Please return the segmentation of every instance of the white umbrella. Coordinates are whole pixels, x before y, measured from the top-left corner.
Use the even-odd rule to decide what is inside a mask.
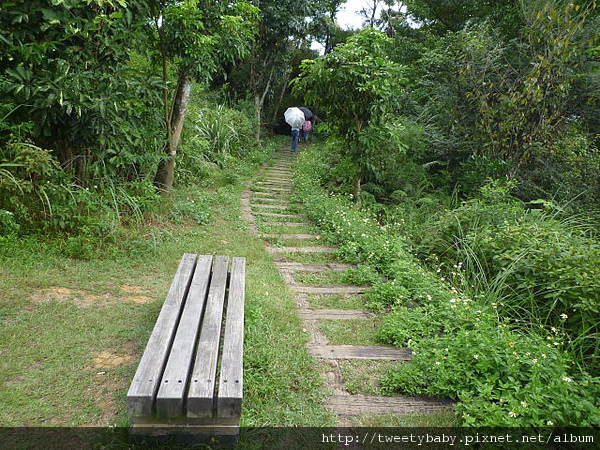
[[[306,119],[303,111],[296,107],[291,107],[286,110],[284,114],[285,120],[290,126],[300,128]]]

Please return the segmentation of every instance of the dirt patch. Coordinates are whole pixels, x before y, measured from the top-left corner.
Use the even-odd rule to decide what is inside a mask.
[[[121,288],[123,291],[131,294],[135,294],[146,293],[146,291],[140,287],[138,286],[133,286],[128,284],[124,284]]]
[[[139,304],[146,304],[151,302],[155,299],[147,295],[144,295],[148,293],[148,292],[142,288],[138,286],[134,286],[126,284],[121,287],[121,290],[131,295],[124,296],[123,301],[136,303]]]
[[[31,300],[35,303],[39,304],[51,301],[65,302],[69,301],[73,302],[77,306],[85,308],[93,306],[97,306],[114,302],[114,298],[110,293],[102,294],[90,294],[84,291],[61,287],[51,287],[39,290],[31,296]]]
[[[125,285],[121,288],[127,295],[117,298],[110,293],[100,294],[92,294],[85,291],[62,287],[51,287],[38,290],[31,297],[32,302],[36,304],[43,304],[51,301],[64,302],[71,302],[77,306],[84,308],[95,307],[113,304],[117,302],[131,302],[139,304],[148,304],[156,299],[149,296],[146,291],[139,287],[127,285]]]
[[[150,297],[137,295],[138,296],[127,296],[123,298],[124,301],[131,302],[139,304],[146,304],[152,302],[154,299]]]
[[[93,352],[93,369],[110,369],[124,365],[129,363],[133,359],[132,355],[120,353],[112,353],[108,351],[102,351],[98,352]]]

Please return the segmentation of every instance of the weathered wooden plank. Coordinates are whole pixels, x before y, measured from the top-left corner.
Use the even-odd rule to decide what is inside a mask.
[[[371,287],[369,286],[335,285],[310,285],[290,284],[289,287],[292,291],[297,292],[305,293],[322,294],[336,294],[341,293],[358,294],[367,292]]]
[[[276,187],[264,185],[255,186],[257,185],[254,186],[255,189],[259,189],[264,192],[289,192],[291,188]]]
[[[265,181],[274,182],[280,182],[289,183],[290,179],[290,177],[281,176],[280,174],[267,174],[266,173],[267,177]]]
[[[252,214],[255,215],[273,217],[289,218],[296,219],[300,219],[302,218],[300,215],[292,214],[269,213],[267,212],[254,212],[253,210]]]
[[[331,253],[335,252],[338,248],[328,247],[267,247],[267,250],[272,253]]]
[[[373,315],[366,311],[360,310],[336,309],[299,309],[298,314],[301,319],[307,320],[330,319],[340,320],[355,319],[367,319],[372,318]]]
[[[290,206],[286,205],[270,204],[256,203],[252,202],[254,203],[251,203],[251,208],[261,209],[272,210],[288,210]]]
[[[213,412],[213,400],[215,391],[217,363],[225,293],[227,280],[228,257],[219,255],[214,258],[214,267],[205,309],[204,317],[201,329],[197,352],[191,377],[187,403],[187,417],[210,417]]]
[[[450,411],[454,409],[452,401],[448,399],[438,398],[416,397],[385,397],[352,395],[337,395],[332,397],[326,402],[325,407],[332,410],[339,415],[344,416],[355,416],[373,414],[379,415],[386,414],[410,414],[441,411]]]
[[[292,239],[313,239],[317,240],[320,239],[320,235],[300,233],[296,234],[287,234],[267,233],[262,233],[261,237],[265,238],[269,238]]]
[[[267,186],[285,187],[289,187],[292,186],[292,183],[288,181],[268,180],[264,180],[266,181],[258,181],[255,183],[256,185]]]
[[[184,254],[160,312],[134,377],[127,394],[127,407],[130,415],[134,417],[147,416],[151,415],[153,404],[167,359],[168,353],[175,334],[175,326],[180,317],[181,309],[185,299],[196,263],[196,254]]]
[[[356,359],[379,360],[411,360],[412,353],[409,349],[403,348],[376,346],[344,345],[308,345],[308,351],[312,356],[325,359]]]
[[[288,200],[286,200],[278,198],[273,198],[257,197],[253,199],[253,203],[256,204],[262,204],[263,202],[268,203],[291,204],[289,203],[292,203]]]
[[[200,321],[203,313],[209,284],[212,261],[212,256],[208,255],[199,256],[186,301],[168,359],[158,392],[156,400],[156,416],[169,418],[182,417],[185,395],[188,385],[188,377],[191,370],[194,355],[195,343],[198,337]]]
[[[305,272],[319,272],[328,270],[337,271],[345,271],[351,268],[356,268],[356,265],[346,264],[336,264],[332,263],[328,264],[311,264],[307,263],[287,262],[275,262],[276,266],[280,269],[286,269],[294,271]]]
[[[227,417],[240,417],[241,413],[243,390],[243,362],[244,318],[245,281],[245,258],[235,256],[232,261],[224,337],[217,405],[217,414],[218,418]]]
[[[304,222],[280,222],[270,221],[268,222],[261,222],[261,225],[284,226],[291,227],[303,227],[310,226],[310,223]]]

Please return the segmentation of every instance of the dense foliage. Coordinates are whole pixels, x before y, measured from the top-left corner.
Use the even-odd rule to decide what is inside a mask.
[[[83,235],[103,241],[113,240],[120,225],[140,221],[144,214],[158,207],[160,200],[154,184],[166,160],[174,164],[177,145],[183,126],[192,79],[205,84],[227,64],[234,63],[248,53],[256,25],[257,9],[246,2],[212,2],[211,7],[197,0],[179,2],[115,1],[38,0],[31,2],[4,2],[0,16],[0,91],[2,95],[0,108],[0,234],[37,232]],[[206,157],[211,160],[227,158],[224,152],[205,145]],[[222,119],[222,130],[234,129],[237,124],[232,117]],[[187,81],[187,98],[183,98],[182,80]]]
[[[324,234],[324,239],[340,247],[339,254],[344,260],[360,265],[353,277],[356,282],[376,283],[366,295],[366,306],[386,314],[378,334],[382,342],[412,349],[414,356],[409,364],[401,364],[388,375],[383,384],[390,390],[413,395],[444,396],[459,400],[457,408],[461,424],[475,426],[598,426],[600,384],[597,362],[597,298],[596,275],[583,275],[600,267],[597,251],[584,255],[577,245],[598,245],[588,238],[541,213],[533,213],[535,220],[515,206],[506,209],[506,194],[490,188],[482,199],[445,214],[486,218],[489,223],[479,224],[477,218],[469,222],[471,234],[490,226],[505,227],[505,239],[486,241],[490,253],[522,253],[521,259],[510,259],[518,267],[504,267],[505,260],[490,255],[490,266],[498,258],[495,275],[483,271],[485,263],[464,246],[454,250],[463,254],[456,258],[444,255],[420,262],[413,253],[414,242],[405,238],[416,219],[400,209],[396,213],[396,221],[382,225],[373,211],[356,209],[348,195],[328,195],[320,186],[329,176],[332,154],[313,151],[303,154],[296,179],[297,195]],[[436,241],[446,249],[437,227],[420,227],[421,251]],[[460,223],[442,216],[437,223],[442,230],[460,227]],[[527,233],[532,236],[541,230],[548,230],[538,236],[543,245],[517,240]],[[565,295],[575,283],[553,272],[548,268],[580,279],[570,298]],[[446,233],[452,241],[469,233],[453,230]]]
[[[360,264],[355,276],[375,285],[366,296],[366,306],[387,313],[378,337],[384,342],[413,349],[413,360],[390,373],[383,383],[391,390],[416,395],[446,396],[460,400],[457,409],[463,424],[483,426],[597,426],[600,359],[598,314],[600,310],[600,259],[597,224],[600,201],[598,136],[598,16],[594,4],[558,1],[504,2],[491,8],[487,2],[432,2],[408,1],[407,13],[378,21],[385,34],[370,29],[359,33],[324,58],[304,64],[298,85],[321,82],[305,99],[323,110],[332,139],[319,155],[304,155],[298,184],[309,211],[346,261]],[[380,40],[394,39],[380,57],[349,59],[347,55],[370,51],[371,45],[361,37],[378,35]],[[376,122],[379,128],[394,130],[383,137],[374,134],[352,139],[363,129],[357,118]],[[355,92],[368,109],[356,114],[356,100],[347,105],[334,94],[344,91]],[[389,85],[386,76],[394,71],[379,71],[383,63],[403,69]],[[349,201],[357,192],[357,177],[362,189],[356,210]],[[385,93],[384,102],[372,102],[372,92]],[[409,20],[421,22],[418,29],[407,25]],[[367,82],[351,77],[358,71]],[[383,103],[386,113],[378,114]]]

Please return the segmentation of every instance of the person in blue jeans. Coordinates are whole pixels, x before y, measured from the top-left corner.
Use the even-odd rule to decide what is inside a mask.
[[[297,151],[297,144],[299,140],[300,133],[300,129],[301,128],[292,126],[291,132],[292,136],[292,152],[294,155]]]

